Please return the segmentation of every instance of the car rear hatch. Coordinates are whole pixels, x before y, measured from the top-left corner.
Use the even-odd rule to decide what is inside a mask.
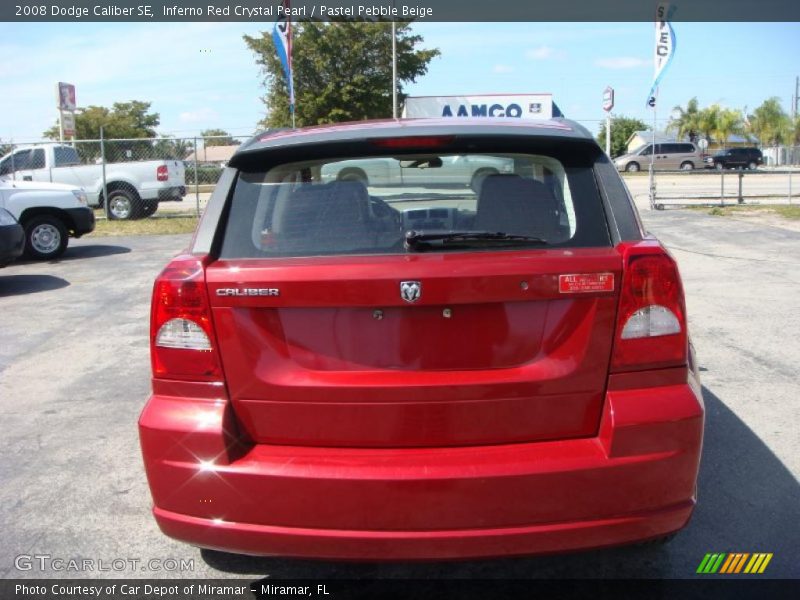
[[[240,424],[255,443],[351,447],[419,447],[500,444],[593,436],[598,428],[606,384],[618,302],[621,258],[611,245],[589,157],[576,158],[566,151],[559,159],[564,166],[559,193],[562,226],[569,235],[552,243],[456,243],[451,246],[433,241],[425,249],[393,246],[353,250],[331,241],[324,253],[314,242],[356,234],[354,226],[336,232],[344,207],[321,217],[320,208],[305,212],[302,228],[295,230],[265,212],[279,213],[280,195],[273,187],[289,185],[284,177],[242,174],[233,192],[220,257],[206,268],[206,282],[228,392]],[[489,203],[488,180],[480,192],[450,191],[432,206],[456,206],[471,229],[499,229],[481,216],[481,206]],[[409,191],[369,189],[371,219],[378,211],[373,198],[383,198],[401,216],[387,218],[408,235],[404,210],[421,207],[419,200],[406,204]],[[498,175],[495,192],[509,199],[508,184],[553,174],[556,168],[523,170],[524,162],[514,157],[522,175]],[[287,207],[309,200],[307,188],[315,192],[324,188],[306,179],[287,191]],[[272,251],[289,235],[308,237],[310,246],[287,245],[284,252]]]

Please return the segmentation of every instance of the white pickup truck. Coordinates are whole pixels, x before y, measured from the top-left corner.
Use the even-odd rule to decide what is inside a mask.
[[[185,167],[181,160],[151,160],[133,162],[107,163],[105,167],[106,187],[109,198],[109,213],[112,219],[133,219],[151,216],[157,209],[159,201],[182,199],[186,192],[185,183]],[[40,145],[20,147],[0,159],[0,176],[16,180],[61,183],[83,188],[86,192],[90,206],[99,207],[104,205],[102,164],[83,164],[76,148],[66,144],[44,144]]]
[[[68,243],[68,237],[79,237],[94,230],[95,226],[95,219],[93,210],[87,206],[87,195],[83,190],[70,185],[0,179],[0,207],[11,213],[24,228],[25,236],[25,256],[32,259],[46,260],[56,258],[64,252]]]

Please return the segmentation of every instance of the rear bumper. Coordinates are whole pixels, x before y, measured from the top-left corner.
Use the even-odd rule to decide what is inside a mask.
[[[180,202],[186,194],[186,190],[185,186],[177,186],[175,187],[171,187],[158,190],[158,201],[172,201],[176,200]]]
[[[549,553],[621,544],[656,537],[678,530],[687,524],[693,509],[703,430],[703,404],[696,382],[641,389],[620,389],[608,392],[598,436],[591,438],[498,446],[393,450],[236,445],[235,421],[228,404],[203,390],[201,399],[165,395],[166,385],[150,398],[140,420],[140,437],[157,520],[165,534],[195,545],[246,554],[369,560],[440,559]]]

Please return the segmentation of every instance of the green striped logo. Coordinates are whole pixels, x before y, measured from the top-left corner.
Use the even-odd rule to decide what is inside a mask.
[[[707,553],[702,560],[695,573],[702,574],[763,574],[767,566],[773,557],[773,553]]]

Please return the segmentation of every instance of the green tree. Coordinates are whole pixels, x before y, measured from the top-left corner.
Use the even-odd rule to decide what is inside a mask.
[[[700,130],[700,112],[698,100],[695,96],[687,104],[686,109],[679,105],[673,107],[673,113],[666,128],[667,131],[675,131],[679,140],[686,137],[691,141],[695,141]]]
[[[160,114],[150,112],[151,102],[135,101],[114,103],[111,108],[96,106],[88,106],[75,114],[76,133],[75,140],[96,140],[100,138],[100,127],[104,127],[104,137],[108,139],[151,138],[157,135],[155,128],[160,124]],[[51,139],[59,139],[59,127],[57,122],[53,127],[44,132],[44,136]]]
[[[184,139],[179,139],[168,137],[163,137],[153,142],[153,158],[164,159],[185,160],[195,147],[191,141]]]
[[[723,108],[716,104],[711,107],[713,109],[713,126],[711,132],[714,140],[724,149],[731,134],[739,134],[744,132],[744,120],[742,112],[738,110]]]
[[[332,23],[306,22],[293,24],[293,63],[297,126],[357,120],[392,117],[391,23],[387,22],[347,22]],[[244,36],[245,42],[255,55],[257,64],[261,67],[267,92],[265,102],[267,115],[260,125],[268,127],[283,127],[291,125],[288,96],[288,86],[270,31],[257,36]],[[403,100],[403,83],[413,82],[426,73],[431,60],[440,54],[439,49],[418,49],[424,38],[413,34],[409,22],[397,22],[397,59],[398,97]]]
[[[611,157],[616,157],[627,153],[627,141],[635,132],[645,130],[647,127],[644,122],[638,119],[612,115],[611,120]],[[597,138],[598,142],[601,147],[605,148],[606,138],[606,130],[605,123],[602,123]]]
[[[152,138],[157,136],[156,129],[160,122],[159,114],[150,112],[151,102],[134,101],[114,103],[111,108],[96,106],[88,106],[75,114],[76,140],[99,140],[101,126],[106,140],[124,140],[106,144],[106,157],[109,162],[139,160],[151,157],[152,145],[149,141],[134,141],[143,138]],[[85,162],[91,162],[97,159],[101,154],[99,143],[80,143],[75,146]],[[47,138],[59,140],[59,127],[57,123],[42,134]]]
[[[229,132],[222,129],[212,129],[214,128],[201,131],[201,137],[211,139],[204,139],[205,146],[216,146],[239,145],[241,142],[234,139]]]
[[[771,97],[763,102],[749,117],[750,126],[752,131],[758,138],[763,145],[776,145],[793,143],[794,133],[791,118],[786,114],[781,105],[779,97]]]

